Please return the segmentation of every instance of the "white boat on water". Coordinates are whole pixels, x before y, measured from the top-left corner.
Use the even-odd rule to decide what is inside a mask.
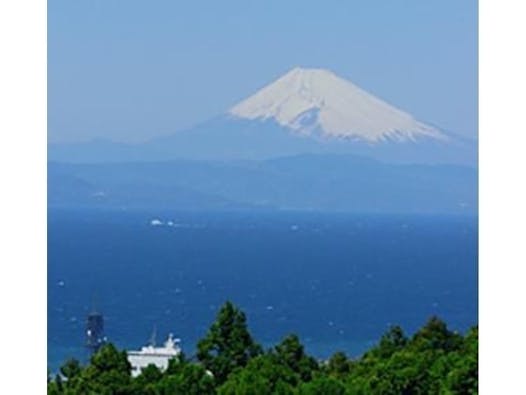
[[[132,376],[135,377],[141,373],[141,370],[150,364],[157,366],[162,372],[168,367],[168,363],[170,359],[177,357],[181,354],[180,339],[178,338],[174,338],[172,334],[170,334],[162,347],[155,347],[155,337],[153,335],[149,345],[143,347],[138,351],[127,351],[128,360],[132,366]]]

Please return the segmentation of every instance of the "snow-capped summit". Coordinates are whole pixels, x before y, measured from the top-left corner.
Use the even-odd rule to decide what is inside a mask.
[[[277,80],[226,112],[187,129],[153,139],[143,144],[131,145],[108,142],[94,142],[76,145],[58,145],[48,149],[48,156],[51,160],[72,162],[129,161],[147,160],[156,161],[179,159],[206,160],[261,160],[306,154],[350,154],[373,158],[389,163],[451,163],[477,166],[477,143],[442,131],[418,121],[409,114],[390,105],[327,70],[295,68]]]
[[[237,118],[253,120],[272,120],[298,134],[316,136],[327,138],[341,138],[364,141],[372,143],[383,141],[411,141],[424,137],[441,140],[447,140],[447,136],[437,129],[416,120],[411,115],[396,108],[370,94],[348,81],[339,77],[330,71],[322,69],[313,69],[295,68],[230,109],[228,114]]]

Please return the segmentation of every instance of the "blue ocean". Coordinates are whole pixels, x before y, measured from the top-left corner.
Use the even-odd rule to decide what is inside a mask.
[[[375,343],[389,325],[398,324],[411,334],[433,314],[442,317],[453,330],[464,331],[478,321],[478,221],[476,217],[454,216],[336,214],[288,211],[258,212],[188,212],[73,210],[48,209],[48,366],[53,371],[68,357],[85,358],[84,337],[86,316],[93,306],[104,314],[106,334],[110,341],[123,348],[138,349],[147,342],[155,325],[159,341],[171,332],[182,339],[182,346],[187,355],[193,355],[197,340],[203,337],[222,303],[229,299],[247,313],[249,327],[255,338],[265,346],[271,346],[289,333],[297,333],[310,354],[322,359],[341,349],[351,356],[358,356]]]

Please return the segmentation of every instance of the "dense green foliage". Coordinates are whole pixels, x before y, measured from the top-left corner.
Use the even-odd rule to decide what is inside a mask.
[[[248,332],[245,314],[228,301],[221,309],[206,335],[198,344],[197,362],[191,362],[183,355],[170,361],[168,368],[163,372],[153,365],[147,366],[137,378],[131,378],[131,368],[124,352],[120,352],[112,345],[106,345],[93,355],[89,364],[82,366],[75,360],[67,361],[60,369],[60,373],[54,378],[48,376],[48,394],[147,395],[205,395],[209,394],[230,395],[261,395],[272,394],[289,395],[432,394],[478,394],[478,328],[474,327],[463,336],[448,329],[445,323],[436,317],[432,317],[424,326],[411,337],[406,336],[400,327],[392,327],[383,335],[378,344],[358,359],[350,359],[342,352],[337,352],[327,361],[317,361],[306,353],[297,335],[288,335],[276,346],[264,352]]]
[[[204,367],[213,373],[218,384],[223,383],[231,372],[237,368],[245,366],[250,359],[260,354],[262,351],[261,347],[254,342],[249,332],[247,327],[245,314],[236,308],[231,302],[227,302],[220,310],[216,320],[212,325],[205,338],[199,341],[197,357]]]

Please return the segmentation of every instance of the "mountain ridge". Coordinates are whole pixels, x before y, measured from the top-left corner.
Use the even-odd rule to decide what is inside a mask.
[[[422,123],[405,113],[367,93],[350,82],[337,77],[334,73],[319,69],[294,69],[280,78],[234,106],[225,113],[197,124],[193,127],[167,135],[154,138],[144,143],[128,144],[101,140],[75,144],[48,144],[48,156],[50,160],[66,162],[117,162],[183,159],[212,160],[262,160],[305,153],[320,154],[351,154],[368,156],[393,163],[450,163],[477,166],[477,143]]]
[[[455,165],[394,165],[367,158],[350,155],[304,155],[257,161],[240,160],[236,161],[212,161],[178,160],[162,162],[106,163],[92,164],[69,164],[50,162],[48,169],[48,198],[50,206],[85,207],[201,209],[223,209],[244,208],[393,213],[441,213],[474,214],[477,209],[477,169]]]

